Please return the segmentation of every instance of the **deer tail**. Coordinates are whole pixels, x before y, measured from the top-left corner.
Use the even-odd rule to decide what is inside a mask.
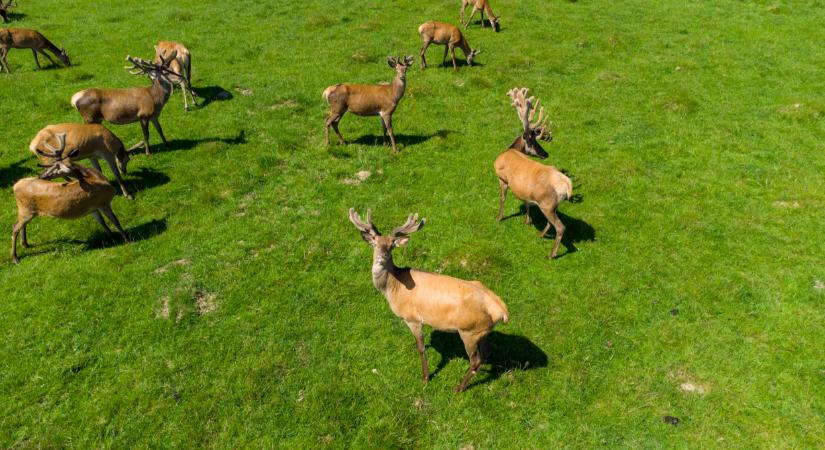
[[[329,97],[332,93],[336,91],[336,89],[342,84],[337,84],[327,88],[323,91],[322,98],[328,102],[329,102]]]

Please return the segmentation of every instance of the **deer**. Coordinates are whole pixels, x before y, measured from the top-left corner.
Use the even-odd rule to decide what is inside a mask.
[[[0,0],[0,18],[2,18],[4,23],[9,22],[8,15],[12,8],[17,6],[16,2],[12,0],[8,0],[8,2],[4,4],[2,0]]]
[[[57,66],[57,63],[44,51],[47,50],[54,54],[66,67],[72,66],[66,50],[56,46],[36,30],[19,28],[6,28],[0,30],[0,72],[4,68],[8,74],[10,70],[6,57],[9,49],[15,48],[22,49],[29,48],[32,52],[38,69],[41,69],[38,57],[38,52],[46,57],[53,65]]]
[[[18,234],[22,234],[22,247],[29,248],[25,226],[37,216],[46,216],[67,219],[73,219],[92,214],[109,235],[113,234],[100,213],[104,214],[115,226],[126,243],[131,242],[111,208],[111,203],[116,191],[105,176],[98,171],[73,162],[72,158],[78,157],[79,149],[72,149],[65,156],[66,134],[60,134],[56,137],[59,143],[57,148],[44,144],[51,153],[46,153],[38,149],[37,153],[51,160],[51,164],[38,164],[46,170],[38,177],[23,178],[14,184],[13,190],[18,210],[18,216],[12,231],[11,260],[16,264],[20,263],[17,253]],[[61,183],[49,181],[56,178],[73,179],[76,180]]]
[[[66,145],[70,148],[77,150],[76,156],[69,158],[73,161],[89,159],[96,170],[101,171],[98,159],[104,159],[114,174],[123,195],[128,198],[133,198],[125,186],[120,173],[127,173],[127,167],[130,157],[121,140],[109,130],[100,124],[88,124],[66,123],[62,124],[49,125],[40,130],[29,145],[29,150],[33,153],[44,163],[52,162],[53,158],[47,157],[43,150],[51,148],[49,142],[54,140],[59,135],[66,135]]]
[[[555,241],[548,258],[555,259],[565,228],[556,211],[560,203],[572,197],[572,182],[567,176],[553,166],[548,166],[529,159],[527,155],[545,159],[549,156],[540,145],[539,140],[552,141],[552,131],[546,122],[543,106],[539,111],[538,119],[533,121],[536,111],[540,106],[535,97],[527,97],[529,90],[525,88],[512,88],[507,94],[512,100],[512,106],[516,109],[518,116],[522,123],[523,133],[515,139],[509,147],[496,158],[494,165],[499,181],[500,193],[497,221],[502,221],[504,205],[508,188],[512,190],[515,196],[524,202],[526,209],[525,225],[530,223],[530,205],[536,204],[549,222],[539,235],[543,239],[552,224],[556,232]]]
[[[422,379],[426,382],[430,377],[425,351],[423,325],[428,325],[434,329],[454,332],[458,332],[469,358],[470,366],[461,383],[454,388],[454,393],[463,391],[479,369],[487,353],[484,339],[498,323],[509,323],[509,313],[506,305],[496,294],[479,281],[468,281],[444,275],[395,266],[392,256],[393,249],[408,244],[411,234],[420,230],[425,225],[425,219],[418,221],[418,214],[410,214],[406,222],[386,236],[381,234],[372,222],[371,210],[367,209],[367,222],[363,221],[354,208],[349,208],[349,219],[364,239],[373,249],[372,278],[374,287],[386,298],[393,313],[404,321],[414,336],[416,348],[420,355],[422,367]]]
[[[412,66],[414,59],[409,55],[403,58],[388,57],[388,65],[396,71],[396,78],[390,84],[368,85],[345,83],[333,85],[324,90],[322,96],[330,105],[328,117],[325,122],[326,145],[330,146],[329,131],[331,126],[339,138],[339,143],[344,145],[345,141],[337,126],[345,113],[349,111],[358,116],[380,116],[385,146],[388,130],[393,152],[398,153],[392,125],[392,116],[405,91],[407,69]]]
[[[187,92],[191,98],[193,105],[197,107],[196,96],[191,87],[191,55],[187,47],[180,43],[169,41],[162,41],[154,46],[155,52],[154,62],[159,65],[165,60],[169,60],[169,68],[181,76],[169,74],[170,81],[179,85],[184,99],[184,110],[189,111]],[[174,52],[175,58],[168,58]]]
[[[480,11],[482,28],[486,27],[484,19],[484,13],[486,12],[489,18],[492,27],[495,32],[500,31],[499,22],[500,17],[494,14],[488,0],[461,0],[462,2],[460,13],[460,21],[464,26],[465,30],[466,30],[476,12]],[[466,24],[464,20],[464,14],[465,10],[468,5],[474,6]]]
[[[173,50],[167,57],[161,57],[161,62],[156,64],[141,58],[129,56],[125,59],[131,63],[133,67],[126,67],[132,75],[147,75],[152,81],[152,86],[120,89],[88,89],[75,93],[71,99],[71,104],[82,116],[84,123],[100,123],[104,120],[114,124],[128,124],[139,121],[143,132],[143,144],[146,155],[151,155],[148,124],[152,123],[163,141],[164,145],[168,144],[159,122],[159,117],[172,92],[173,84],[170,77],[181,75],[168,68],[176,54]],[[140,142],[127,150],[130,152],[141,146]]]
[[[420,58],[422,70],[426,68],[425,54],[428,47],[432,44],[445,45],[445,50],[442,65],[445,64],[448,52],[451,53],[454,70],[457,70],[455,51],[456,47],[461,48],[465,55],[468,66],[472,66],[475,56],[479,54],[481,50],[475,49],[471,49],[467,41],[458,27],[447,23],[431,21],[419,26],[418,31],[422,40],[422,47],[420,53]]]

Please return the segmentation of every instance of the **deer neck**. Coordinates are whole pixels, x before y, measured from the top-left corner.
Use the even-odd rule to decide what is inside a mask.
[[[471,49],[463,34],[459,43],[460,48],[462,49],[465,54],[465,56],[469,56],[472,50]]]
[[[518,136],[509,147],[507,151],[515,151],[520,153],[524,153],[525,146],[525,142],[522,136]]]
[[[390,276],[396,269],[392,258],[392,254],[390,251],[382,250],[375,248],[373,257],[372,274],[373,284],[380,292],[386,296]]]
[[[396,104],[403,96],[405,91],[406,81],[406,75],[396,75],[396,77],[391,84]]]
[[[151,89],[152,95],[155,101],[155,104],[159,106],[163,106],[168,100],[171,94],[173,86],[172,83],[167,80],[162,80],[161,78],[153,79],[153,85]]]

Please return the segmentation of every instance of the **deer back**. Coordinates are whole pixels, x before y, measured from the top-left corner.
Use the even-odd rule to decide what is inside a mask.
[[[548,195],[556,196],[560,201],[569,198],[572,194],[572,183],[568,177],[552,166],[548,166],[532,160],[517,150],[509,149],[498,156],[495,162],[496,173],[500,179],[507,183],[515,196],[524,201],[539,202],[546,199]]]
[[[111,131],[99,124],[89,124],[67,123],[61,124],[49,125],[41,129],[29,145],[29,150],[36,155],[41,162],[47,163],[54,159],[37,153],[38,148],[41,152],[48,153],[44,143],[53,143],[57,141],[57,135],[62,133],[66,135],[65,141],[67,149],[77,149],[79,152],[77,156],[70,158],[74,161],[82,160],[96,155],[100,156],[105,153],[110,153],[117,156],[123,149],[122,142]]]
[[[155,56],[153,60],[156,64],[161,64],[161,55],[165,58],[173,52],[177,53],[175,57],[170,63],[168,67],[175,72],[183,76],[188,77],[191,70],[191,58],[189,50],[182,44],[171,41],[160,41],[155,47]],[[174,82],[178,82],[180,78],[171,74],[170,79]]]
[[[377,115],[382,112],[391,114],[395,109],[400,98],[394,91],[393,84],[379,85],[372,85],[354,84],[344,83],[330,96],[330,101],[343,101],[350,112],[357,115]]]
[[[83,178],[69,182],[55,182],[32,177],[19,180],[13,187],[15,198],[19,209],[25,209],[37,215],[64,218],[75,218],[84,216],[106,205],[110,204],[115,195],[115,190],[104,176],[96,170],[75,165],[82,169]]]
[[[72,104],[81,114],[87,122],[98,122],[97,118],[102,118],[109,122],[117,124],[128,124],[144,118],[148,119],[156,115],[162,107],[168,95],[164,96],[164,92],[159,87],[159,83],[155,82],[152,87],[140,87],[120,89],[89,89],[79,92],[72,97]]]
[[[0,32],[0,42],[4,46],[12,48],[30,48],[39,49],[44,47],[46,40],[42,34],[35,30],[20,28],[8,28]]]

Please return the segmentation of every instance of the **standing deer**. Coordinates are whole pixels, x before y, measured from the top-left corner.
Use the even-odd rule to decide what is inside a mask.
[[[562,201],[570,199],[572,195],[572,182],[568,177],[554,167],[541,164],[530,159],[526,155],[534,156],[544,159],[548,156],[537,140],[552,141],[552,132],[546,122],[543,107],[540,111],[537,120],[533,122],[534,116],[539,104],[535,97],[527,98],[528,88],[513,88],[508,93],[522,123],[523,134],[517,137],[510,147],[496,158],[494,165],[500,184],[500,199],[497,220],[501,222],[507,190],[511,188],[515,196],[524,202],[526,209],[525,225],[530,223],[529,207],[536,203],[549,222],[539,236],[543,238],[552,224],[556,232],[555,242],[548,258],[555,258],[565,229],[564,225],[556,213],[557,207]]]
[[[69,158],[73,161],[89,159],[96,170],[100,171],[99,159],[105,160],[114,174],[125,197],[132,198],[125,187],[121,174],[127,172],[127,165],[130,158],[121,140],[105,127],[99,124],[87,124],[68,123],[64,124],[49,125],[40,130],[30,144],[28,149],[44,163],[51,163],[54,158],[47,157],[43,150],[51,148],[49,142],[54,140],[57,136],[62,135],[66,136],[66,146],[76,151],[76,156]],[[60,155],[63,159],[66,155]]]
[[[16,2],[12,0],[8,0],[8,2],[4,4],[2,0],[0,0],[0,16],[3,20],[3,22],[9,22],[8,15],[12,8],[17,6]]]
[[[508,323],[509,315],[506,305],[497,295],[478,281],[467,281],[443,275],[407,268],[400,268],[394,265],[391,253],[395,247],[406,245],[409,240],[409,235],[421,229],[426,221],[422,219],[419,223],[417,214],[409,216],[405,224],[395,229],[387,236],[381,235],[371,220],[371,211],[367,210],[367,223],[363,221],[352,207],[349,211],[349,219],[360,232],[363,239],[373,247],[372,281],[374,285],[386,298],[393,313],[405,322],[415,337],[416,346],[421,358],[423,381],[430,379],[425,351],[423,325],[428,325],[435,329],[459,333],[469,358],[470,366],[461,383],[454,388],[455,392],[463,391],[482,363],[485,356],[478,346],[484,347],[484,338],[499,322]]]
[[[4,67],[6,72],[10,74],[10,69],[6,57],[9,49],[14,48],[22,49],[29,48],[33,53],[37,68],[41,68],[38,58],[38,53],[48,58],[51,63],[56,66],[57,64],[44,50],[52,52],[67,68],[71,63],[65,49],[60,49],[52,43],[36,30],[17,28],[7,28],[5,29],[0,29],[0,72]]]
[[[406,56],[402,62],[400,58],[392,57],[387,58],[390,67],[396,70],[396,77],[390,84],[376,85],[367,85],[344,83],[331,86],[324,90],[322,96],[330,105],[329,115],[325,123],[326,146],[330,144],[329,135],[329,128],[332,127],[337,135],[341,144],[346,143],[337,126],[344,114],[349,111],[358,116],[369,116],[380,115],[383,132],[384,144],[386,146],[387,130],[389,134],[393,151],[397,154],[397,150],[392,123],[392,115],[405,92],[407,69],[412,66],[414,60],[412,56]]]
[[[43,166],[47,169],[38,177],[24,178],[15,183],[13,189],[18,210],[18,218],[13,227],[12,238],[11,259],[16,264],[20,262],[16,253],[18,234],[22,233],[22,247],[29,247],[26,232],[26,225],[37,216],[46,216],[69,219],[79,218],[91,213],[109,234],[113,234],[100,214],[105,215],[119,231],[125,242],[131,242],[111,208],[111,202],[116,193],[108,179],[99,172],[71,161],[80,152],[76,149],[72,150],[67,155],[63,156],[66,142],[64,134],[58,135],[59,147],[55,148],[45,144],[50,154],[37,150],[37,152],[50,159],[53,163]],[[72,178],[77,180],[63,183],[52,182],[47,180],[61,177],[65,179]]]
[[[419,26],[418,31],[422,39],[422,47],[420,53],[420,58],[422,69],[426,68],[425,53],[430,44],[446,45],[442,65],[445,64],[448,52],[451,53],[454,70],[457,70],[455,52],[455,48],[458,47],[462,49],[465,55],[468,66],[472,66],[473,61],[476,55],[480,53],[479,49],[472,50],[458,27],[442,22],[430,21]]]
[[[187,92],[191,98],[193,105],[197,106],[195,94],[191,87],[191,56],[187,47],[180,43],[168,41],[160,41],[155,47],[155,54],[154,63],[159,64],[166,60],[170,60],[169,68],[181,76],[169,75],[170,81],[180,85],[184,101],[184,107],[188,112]],[[175,57],[170,58],[174,51]]]
[[[462,4],[460,12],[460,21],[464,26],[465,30],[466,30],[476,12],[480,10],[481,16],[481,22],[482,28],[486,27],[484,19],[484,13],[486,12],[489,18],[491,25],[495,32],[499,32],[499,21],[500,17],[494,14],[488,0],[461,0]],[[464,13],[467,6],[473,4],[473,8],[469,18],[465,24]]]
[[[155,64],[141,58],[127,56],[127,60],[134,66],[129,68],[132,75],[147,75],[152,81],[152,86],[120,89],[89,89],[78,92],[72,96],[71,103],[81,115],[85,123],[100,123],[104,120],[114,124],[128,124],[139,121],[143,132],[143,144],[147,156],[151,154],[149,143],[149,121],[153,124],[164,144],[168,145],[158,119],[172,92],[173,85],[170,76],[181,76],[168,67],[176,55],[174,51],[165,58],[161,57],[161,64]],[[141,146],[141,142],[128,149],[131,151]]]

